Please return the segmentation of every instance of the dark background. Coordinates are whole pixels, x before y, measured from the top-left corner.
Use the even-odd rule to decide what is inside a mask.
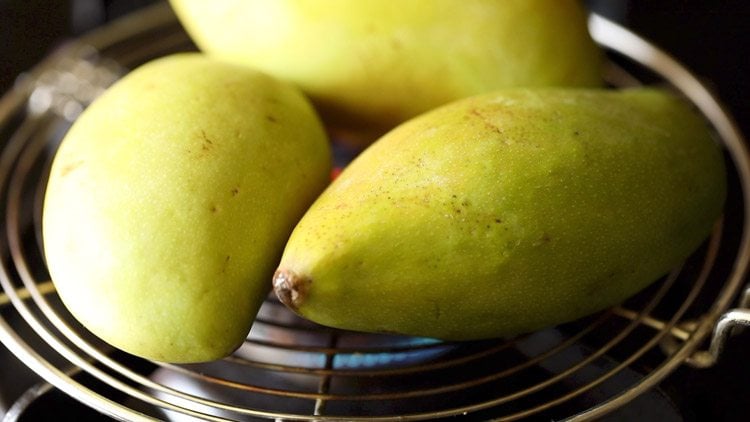
[[[588,7],[622,23],[669,52],[701,77],[710,82],[722,100],[728,105],[745,133],[750,132],[750,101],[747,97],[749,81],[750,6],[746,0],[587,0]],[[77,35],[139,7],[156,2],[152,0],[71,0],[59,1],[37,0],[0,0],[0,92],[6,91],[19,73],[31,67],[68,37]]]
[[[750,60],[748,56],[750,40],[750,2],[743,0],[588,0],[589,7],[623,24],[670,53],[711,86],[733,115],[744,133],[750,133],[750,102],[748,98],[750,79]],[[68,1],[24,0],[0,0],[0,93],[8,91],[20,73],[28,69],[66,40],[135,9],[154,2],[150,0],[74,0]],[[661,387],[681,410],[686,420],[744,421],[750,419],[750,331],[729,341],[727,351],[716,367],[704,370],[680,368]]]

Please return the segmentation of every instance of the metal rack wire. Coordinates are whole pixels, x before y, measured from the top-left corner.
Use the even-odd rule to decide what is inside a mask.
[[[748,322],[747,310],[728,310],[741,293],[750,257],[749,210],[750,160],[741,135],[713,97],[688,71],[656,48],[626,30],[594,14],[589,22],[593,37],[607,50],[610,59],[609,80],[615,87],[654,82],[667,85],[684,94],[704,113],[725,148],[730,175],[730,200],[723,220],[717,223],[710,239],[694,255],[660,281],[616,308],[578,321],[512,339],[460,343],[440,342],[428,339],[356,333],[324,328],[298,318],[269,297],[245,343],[235,354],[221,361],[194,365],[172,365],[141,360],[112,349],[79,326],[59,301],[44,266],[40,232],[40,208],[51,157],[72,120],[95,96],[130,68],[157,56],[194,48],[169,9],[163,5],[144,10],[62,48],[23,79],[0,102],[0,136],[4,142],[0,158],[0,204],[2,208],[0,254],[0,339],[15,355],[51,385],[100,412],[121,420],[343,420],[429,420],[462,415],[483,419],[516,420],[531,417],[591,419],[608,413],[647,391],[680,365],[710,366],[716,359],[732,325]],[[36,388],[30,398],[48,390]]]

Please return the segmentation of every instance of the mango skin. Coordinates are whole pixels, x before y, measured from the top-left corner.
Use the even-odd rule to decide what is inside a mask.
[[[199,0],[171,0],[171,5],[188,33],[203,52],[223,59],[256,67],[300,86],[315,103],[325,120],[337,128],[342,139],[361,144],[370,142],[403,121],[451,101],[507,87],[568,86],[601,86],[601,53],[588,34],[585,11],[579,0],[373,0],[361,1],[339,0],[226,0],[218,3]]]
[[[314,110],[297,89],[254,70],[211,60],[197,54],[182,54],[159,59],[139,67],[110,88],[80,116],[62,142],[53,163],[43,210],[44,249],[51,276],[64,304],[85,327],[109,343],[132,354],[160,361],[189,362],[213,360],[229,354],[243,341],[262,301],[267,297],[270,279],[292,227],[328,181],[330,157],[326,135]]]
[[[659,90],[608,91],[604,90],[516,90],[470,98],[432,111],[396,128],[361,154],[317,200],[296,227],[286,247],[273,283],[278,297],[299,314],[320,324],[358,331],[387,332],[454,340],[510,336],[570,321],[621,302],[675,267],[703,242],[721,213],[726,191],[723,156],[704,121],[685,102]]]

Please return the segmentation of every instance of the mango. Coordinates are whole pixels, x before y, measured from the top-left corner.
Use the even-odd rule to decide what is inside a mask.
[[[411,120],[382,137],[356,158],[313,204],[292,233],[273,281],[277,297],[300,315],[323,325],[359,331],[396,333],[452,340],[465,340],[511,336],[567,322],[620,303],[675,267],[703,243],[722,211],[726,187],[722,152],[706,122],[683,100],[658,89],[609,90],[599,89],[520,89],[477,96],[450,104]]]
[[[44,250],[51,277],[64,304],[83,325],[106,342],[135,355],[159,361],[190,362],[213,360],[229,354],[244,341],[260,305],[270,291],[269,282],[285,243],[296,222],[328,182],[330,159],[328,142],[321,123],[309,102],[296,88],[257,71],[190,53],[159,58],[132,71],[91,104],[68,131],[54,158],[43,208]]]
[[[588,34],[585,11],[579,0],[373,0],[361,1],[339,0],[229,0],[218,2],[195,0],[171,0],[171,5],[188,33],[202,51],[219,58],[252,66],[299,85],[314,102],[325,120],[335,128],[339,138],[360,145],[367,144],[403,121],[448,102],[506,87],[573,86],[596,86],[601,84],[601,53]]]

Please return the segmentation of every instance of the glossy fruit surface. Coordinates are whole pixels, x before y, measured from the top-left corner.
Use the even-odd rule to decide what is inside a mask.
[[[65,305],[82,324],[107,342],[133,354],[161,361],[186,362],[210,360],[226,356],[243,341],[260,305],[269,290],[269,281],[291,228],[328,181],[330,154],[325,133],[312,107],[296,88],[244,67],[218,62],[195,53],[164,57],[136,69],[102,95],[80,116],[64,139],[55,158],[46,193],[43,216],[44,248],[51,276]]]
[[[399,126],[360,155],[319,198],[295,228],[273,281],[279,298],[298,313],[321,324],[353,330],[397,333],[458,340],[508,336],[569,321],[619,303],[648,285],[690,255],[709,234],[722,209],[725,193],[725,176],[721,151],[702,118],[680,99],[659,90],[515,90],[470,98],[439,108]]]
[[[601,84],[600,67],[601,54],[588,34],[585,12],[578,0],[374,0],[360,1],[338,0],[233,0],[218,2],[195,0],[172,0],[171,4],[188,32],[199,47],[210,55],[255,67],[298,85],[311,97],[328,121],[360,136],[372,133],[381,134],[407,119],[450,101],[510,86],[593,86]]]

